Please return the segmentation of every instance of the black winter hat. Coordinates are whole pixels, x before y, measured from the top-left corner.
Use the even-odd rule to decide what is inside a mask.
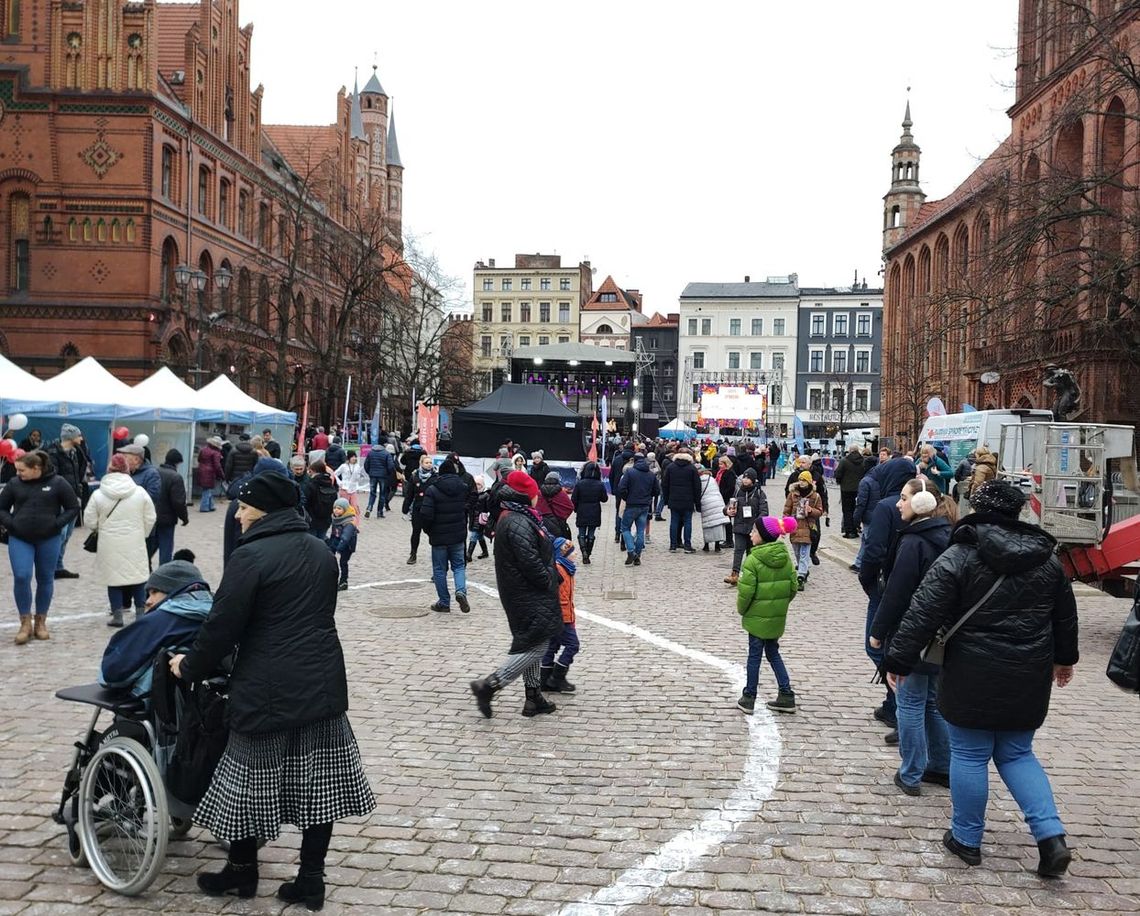
[[[1022,491],[1004,480],[990,480],[978,487],[970,496],[970,502],[973,509],[978,512],[993,513],[1017,520],[1027,498]]]
[[[184,560],[172,560],[154,569],[146,583],[146,589],[171,594],[196,583],[205,583],[205,579],[195,565]]]
[[[284,476],[274,473],[265,473],[250,478],[240,489],[238,495],[239,501],[268,513],[288,508],[295,508],[299,503],[299,493],[296,485]]]

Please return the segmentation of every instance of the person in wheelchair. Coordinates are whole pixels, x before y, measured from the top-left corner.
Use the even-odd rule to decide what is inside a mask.
[[[148,702],[151,691],[155,658],[164,650],[184,649],[193,644],[213,605],[213,596],[203,575],[193,563],[194,555],[190,550],[179,550],[171,561],[156,568],[146,582],[146,613],[131,625],[114,633],[104,651],[98,683],[106,688],[123,690]]]

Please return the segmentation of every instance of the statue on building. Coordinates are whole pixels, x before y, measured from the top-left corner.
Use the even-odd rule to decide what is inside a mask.
[[[1052,409],[1055,422],[1066,422],[1081,411],[1081,389],[1071,371],[1050,364],[1046,369],[1045,377],[1043,382],[1044,386],[1055,389],[1055,397]]]

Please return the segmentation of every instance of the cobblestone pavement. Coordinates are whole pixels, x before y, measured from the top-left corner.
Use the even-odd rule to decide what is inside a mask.
[[[922,798],[903,797],[890,781],[898,759],[869,713],[880,698],[861,645],[865,602],[848,565],[852,546],[825,528],[823,558],[792,610],[783,648],[801,709],[775,723],[764,709],[748,720],[734,706],[747,645],[724,577],[731,561],[725,554],[669,554],[666,527],[656,522],[641,568],[625,568],[612,537],[599,537],[595,564],[581,568],[578,584],[583,649],[571,675],[580,687],[552,716],[523,719],[521,684],[500,693],[491,721],[477,716],[466,683],[499,663],[509,639],[489,559],[471,567],[472,614],[433,614],[427,539],[415,567],[406,565],[410,525],[398,515],[364,521],[349,592],[342,595],[337,616],[349,670],[353,722],[379,806],[369,819],[337,825],[329,858],[327,911],[363,913],[686,913],[711,911],[882,914],[939,913],[1140,912],[1140,752],[1136,699],[1114,689],[1103,670],[1128,603],[1081,592],[1081,660],[1073,685],[1055,693],[1051,714],[1037,741],[1076,852],[1069,878],[1050,884],[1035,877],[1036,849],[1004,787],[994,793],[981,868],[967,869],[940,848],[949,810],[948,791],[924,787]],[[292,829],[263,850],[261,894],[253,901],[215,901],[197,894],[193,875],[224,855],[201,829],[171,844],[165,869],[146,895],[132,900],[104,891],[87,869],[69,866],[62,831],[50,819],[71,748],[86,723],[86,711],[52,698],[58,687],[93,680],[107,635],[103,591],[94,586],[80,531],[70,547],[69,563],[83,578],[58,584],[51,642],[13,647],[14,614],[0,626],[0,677],[8,710],[0,729],[0,913],[280,913],[275,885],[293,872],[299,835]],[[178,529],[178,543],[198,550],[203,571],[218,581],[222,515],[192,512],[191,527]],[[10,595],[10,570],[0,562],[0,594]],[[761,675],[761,699],[775,690],[766,666]]]

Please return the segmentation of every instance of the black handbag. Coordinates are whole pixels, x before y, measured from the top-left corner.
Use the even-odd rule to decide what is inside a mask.
[[[1115,684],[1125,690],[1132,692],[1140,691],[1140,597],[1139,595],[1125,622],[1109,660],[1106,672],[1108,678]]]
[[[949,629],[941,629],[930,641],[920,654],[920,659],[928,664],[939,666],[943,665],[946,644],[957,631],[994,593],[1005,579],[1005,574],[1000,574],[985,594]]]
[[[88,534],[83,544],[83,549],[88,552],[96,553],[98,548],[98,530],[94,530]],[[115,504],[107,515],[107,519],[109,519],[121,501],[116,499]]]

